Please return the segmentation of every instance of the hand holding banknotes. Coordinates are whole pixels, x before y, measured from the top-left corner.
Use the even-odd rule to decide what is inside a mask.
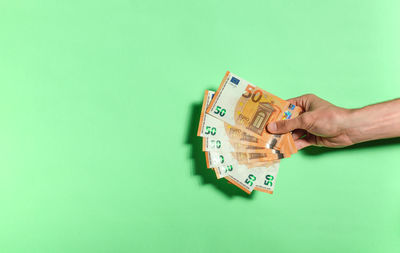
[[[342,147],[365,141],[383,138],[400,137],[400,99],[390,101],[357,109],[347,109],[336,106],[312,94],[305,95],[288,100],[284,100],[232,73],[227,71],[220,85],[216,91],[205,90],[197,133],[203,140],[203,150],[205,154],[207,168],[214,170],[217,178],[224,178],[244,191],[249,194],[254,190],[272,194],[275,189],[277,176],[280,165],[280,160],[291,157],[299,149],[312,145],[332,147]]]
[[[343,147],[366,141],[384,138],[400,137],[400,99],[384,102],[379,104],[371,105],[358,109],[347,109],[336,106],[312,94],[305,95],[287,100],[291,103],[302,108],[304,112],[297,117],[292,119],[273,122],[268,124],[268,132],[276,134],[283,134],[293,131],[293,137],[297,150],[311,145],[331,147]]]

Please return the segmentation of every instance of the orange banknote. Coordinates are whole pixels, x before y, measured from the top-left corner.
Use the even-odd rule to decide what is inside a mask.
[[[226,165],[221,166],[214,168],[217,178],[225,178],[231,183],[235,185],[244,191],[249,194],[254,190],[262,191],[268,193],[272,194],[274,190],[276,178],[278,172],[279,166],[279,162],[274,162],[257,166],[251,167],[247,165],[241,165],[234,162]]]
[[[220,120],[205,113],[206,109],[210,103],[214,94],[212,91],[206,91],[203,101],[203,105],[197,135],[203,137],[211,138],[217,141],[217,144],[226,148],[229,146],[232,152],[239,143],[242,148],[246,145],[254,150],[258,147],[262,147],[256,152],[264,152],[261,150],[270,149],[277,150],[286,157],[295,152],[294,144],[292,139],[288,139],[287,136],[275,135],[271,135],[271,139],[267,140],[262,139],[249,134],[245,130],[234,127],[225,122]],[[247,152],[241,149],[240,149],[241,152]],[[208,151],[214,151],[213,149]],[[250,153],[253,150],[249,150]]]
[[[271,135],[266,130],[267,124],[274,121],[290,119],[298,116],[302,109],[264,90],[228,71],[224,77],[217,91],[214,95],[206,111],[207,114],[225,122],[231,126],[257,138],[261,145],[275,146],[279,141],[280,145],[279,149],[283,148],[295,152],[297,151],[295,147],[291,134],[277,135]],[[277,140],[280,138],[285,138],[282,140]]]

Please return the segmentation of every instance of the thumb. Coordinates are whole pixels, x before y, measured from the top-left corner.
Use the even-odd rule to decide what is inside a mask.
[[[293,119],[287,120],[283,120],[269,123],[267,127],[269,132],[275,134],[281,134],[290,132],[296,129],[304,129],[303,124],[302,115],[301,115],[298,117]]]

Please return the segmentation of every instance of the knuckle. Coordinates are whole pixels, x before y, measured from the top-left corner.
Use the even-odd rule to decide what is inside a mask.
[[[313,95],[312,93],[307,93],[301,96],[305,97],[309,97]]]
[[[300,117],[299,116],[300,123],[302,128],[307,129],[305,130],[311,129],[315,121],[314,116],[311,114],[305,114]]]
[[[317,97],[316,95],[312,93],[309,93],[304,96],[309,99],[313,99]]]

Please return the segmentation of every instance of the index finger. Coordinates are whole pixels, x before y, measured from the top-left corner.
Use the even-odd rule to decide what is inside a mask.
[[[303,111],[308,111],[308,110],[310,106],[310,99],[311,99],[316,96],[312,94],[306,94],[293,98],[287,100],[287,101],[296,106],[302,107]]]

